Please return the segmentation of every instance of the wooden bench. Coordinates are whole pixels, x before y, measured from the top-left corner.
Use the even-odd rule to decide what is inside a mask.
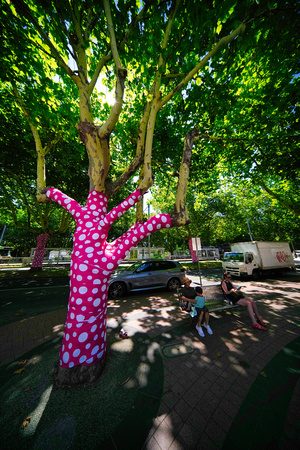
[[[208,285],[202,286],[203,292],[205,299],[205,305],[209,308],[209,312],[213,312],[232,309],[237,307],[241,305],[236,304],[232,304],[226,297],[221,288],[220,284],[216,285]],[[181,302],[182,291],[180,287],[177,291],[178,301]]]

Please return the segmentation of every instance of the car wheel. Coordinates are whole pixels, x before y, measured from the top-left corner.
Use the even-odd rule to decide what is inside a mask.
[[[170,291],[175,291],[182,286],[181,285],[181,284],[179,279],[177,278],[172,278],[168,281],[167,288]]]
[[[113,298],[121,297],[125,295],[126,291],[127,291],[125,283],[121,282],[116,282],[112,284],[111,284],[109,288],[109,296]]]
[[[257,281],[261,279],[261,271],[257,270],[253,270],[252,277],[254,281]]]

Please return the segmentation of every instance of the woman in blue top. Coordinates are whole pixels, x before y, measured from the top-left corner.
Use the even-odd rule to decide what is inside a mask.
[[[193,318],[196,314],[198,317],[198,322],[196,326],[198,333],[201,337],[205,337],[205,335],[202,327],[201,324],[203,316],[204,314],[205,321],[203,325],[206,329],[208,333],[208,334],[212,335],[213,333],[210,326],[209,325],[209,311],[207,307],[205,305],[205,297],[203,296],[203,292],[202,287],[198,286],[195,288],[196,296],[194,299],[190,299],[190,301],[193,305],[195,307],[196,311],[194,314],[193,310],[190,314],[191,314]]]

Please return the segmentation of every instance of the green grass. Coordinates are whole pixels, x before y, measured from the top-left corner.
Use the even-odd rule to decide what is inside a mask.
[[[27,270],[12,269],[4,270],[0,270],[0,279],[40,279],[47,278],[62,277],[69,276],[70,270],[69,268],[44,268],[40,271],[34,272],[29,269]]]
[[[200,268],[203,269],[207,269],[222,268],[222,261],[200,261]],[[181,265],[187,270],[198,270],[198,263],[196,262],[181,262]]]
[[[38,279],[60,277],[65,277],[69,276],[70,270],[69,268],[59,267],[46,267],[41,270],[36,272],[29,270],[21,270],[14,268],[3,270],[4,266],[2,266],[0,270],[0,279]],[[222,261],[200,261],[200,269],[209,269],[218,268],[222,267]],[[182,262],[181,265],[187,270],[198,270],[198,263],[194,262]]]

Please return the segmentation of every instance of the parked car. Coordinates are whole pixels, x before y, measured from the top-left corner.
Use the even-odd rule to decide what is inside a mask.
[[[155,260],[148,260],[138,261],[129,267],[120,269],[113,273],[109,281],[109,296],[113,298],[124,296],[127,292],[132,291],[159,288],[166,288],[171,291],[175,290],[182,285],[182,280],[185,275],[185,270],[179,262],[168,260]]]

